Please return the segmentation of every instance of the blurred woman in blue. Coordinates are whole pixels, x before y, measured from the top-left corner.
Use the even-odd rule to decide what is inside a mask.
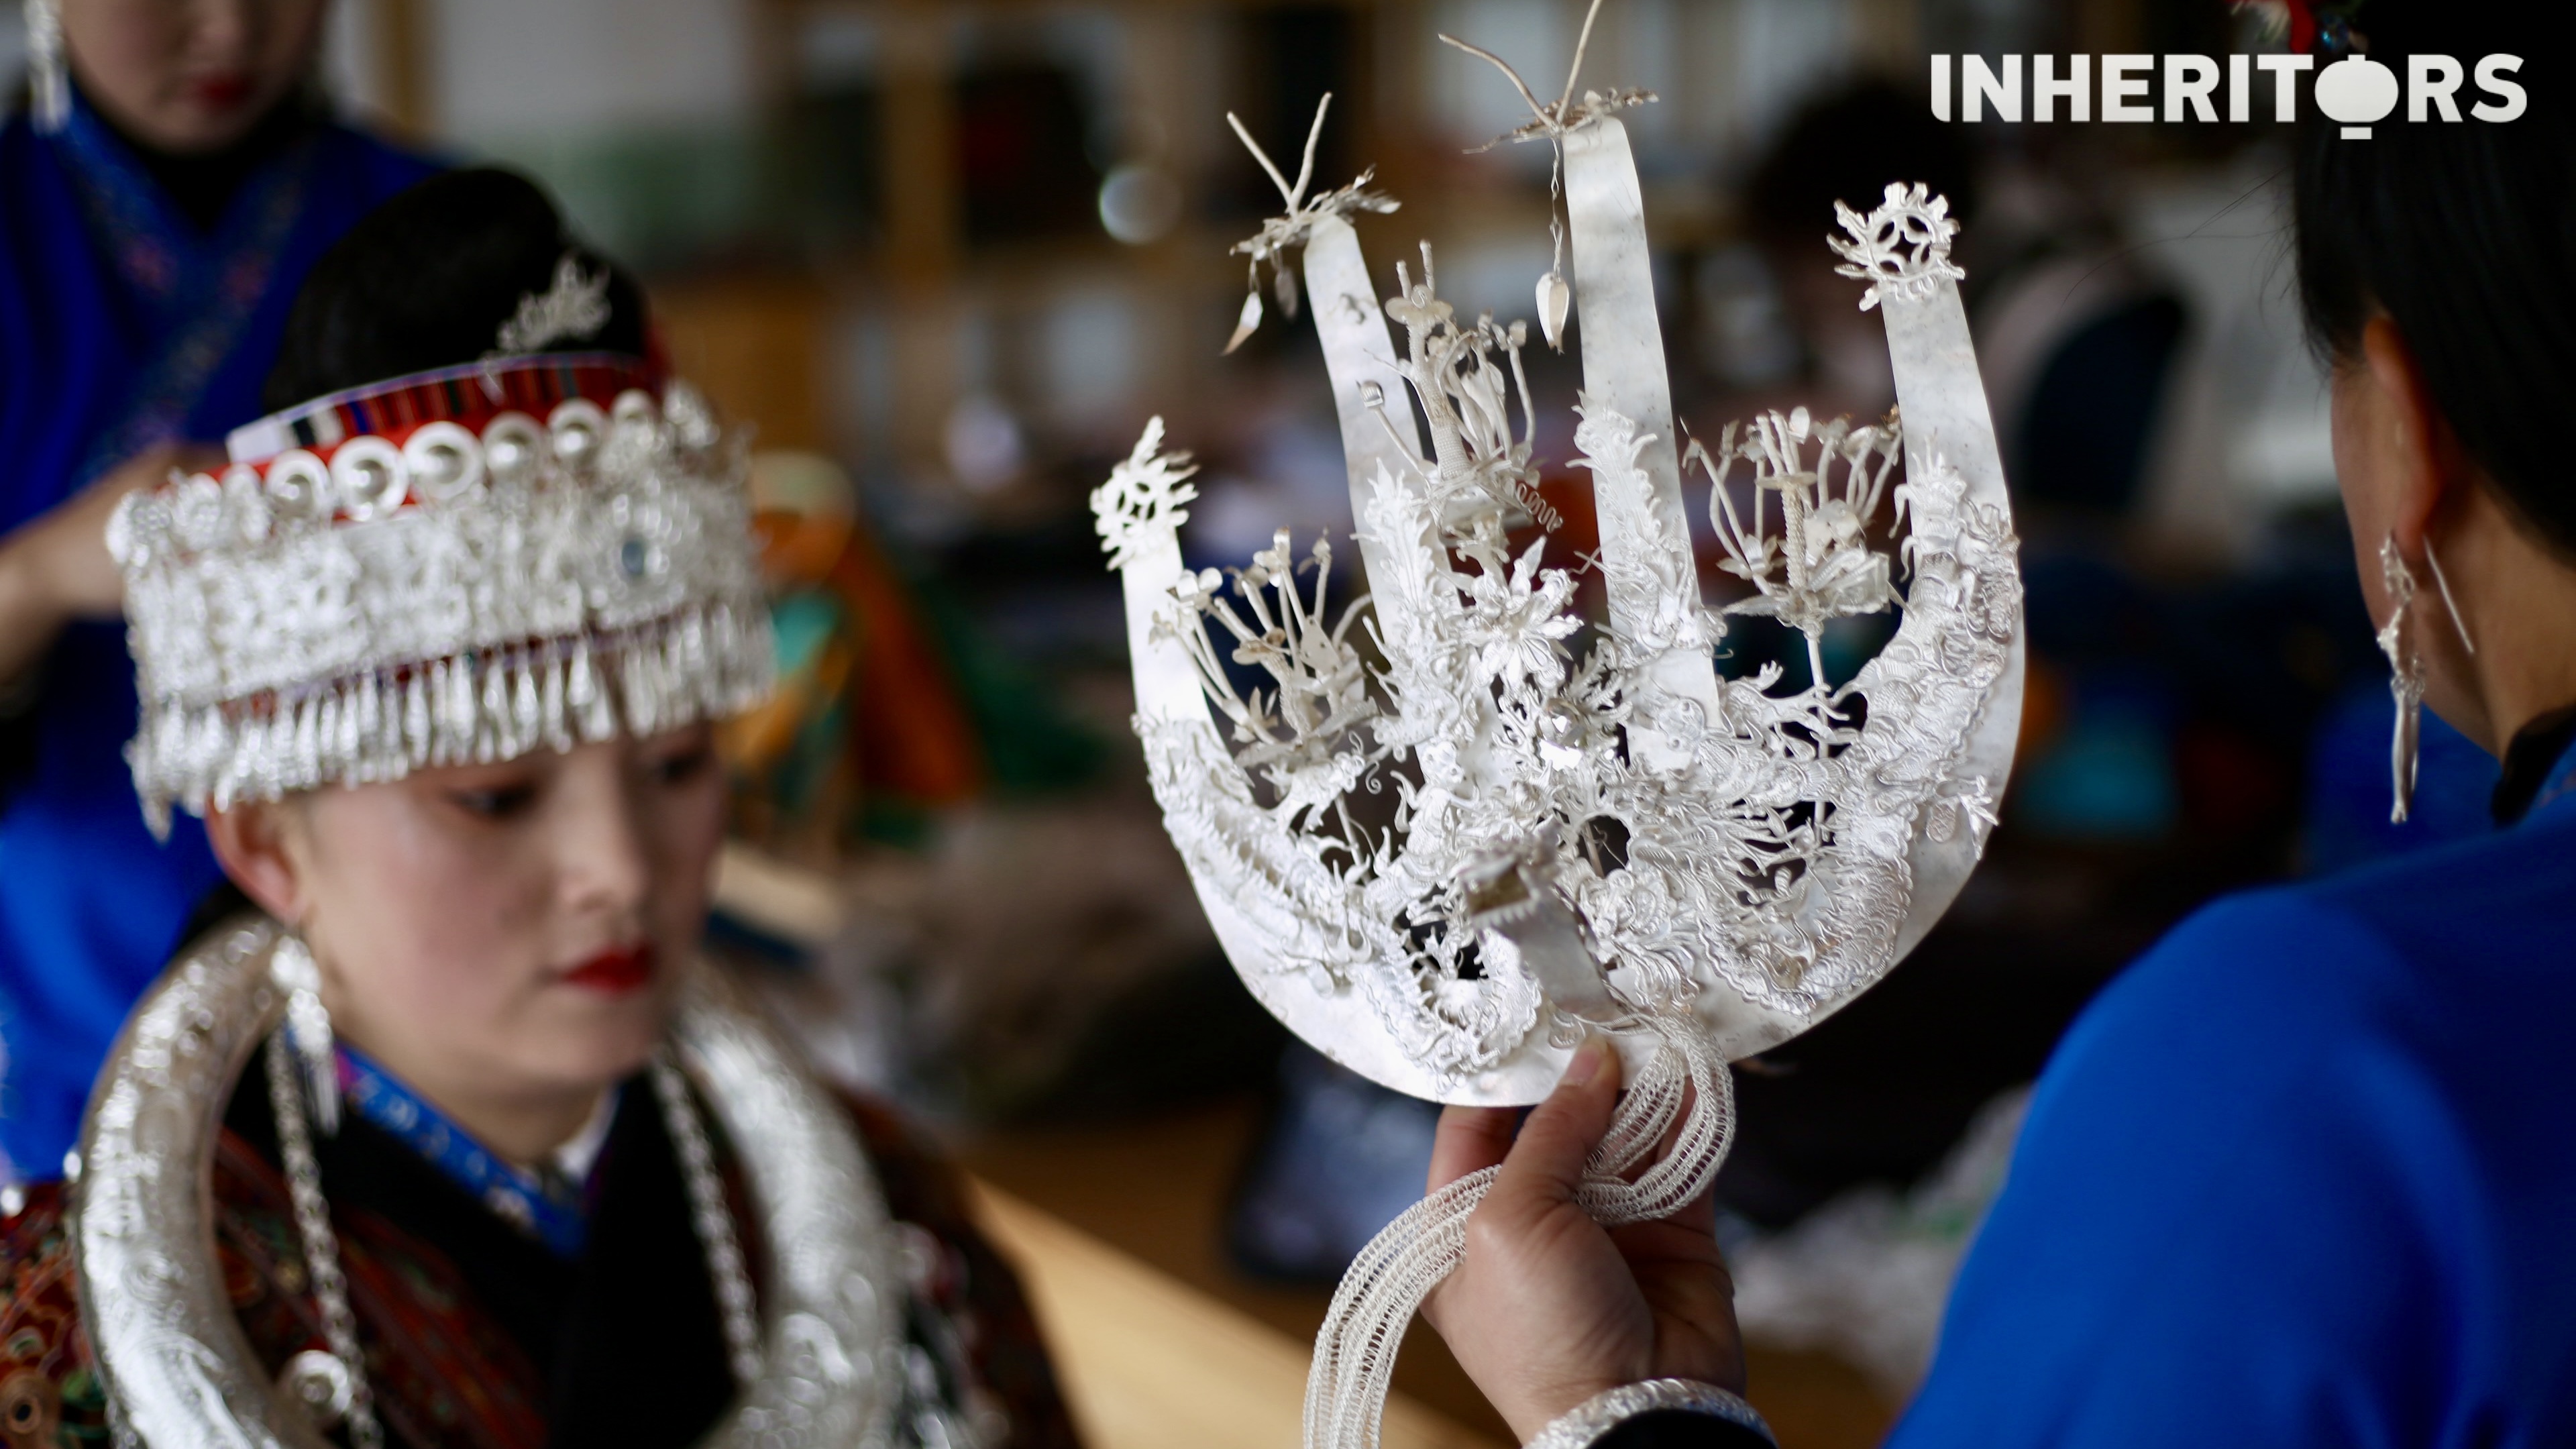
[[[314,259],[376,203],[431,173],[429,164],[331,122],[312,84],[328,0],[28,0],[29,102],[0,129],[0,699],[0,1042],[7,1054],[0,1086],[0,1177],[52,1176],[72,1142],[91,1078],[133,1000],[162,966],[195,900],[219,878],[200,827],[188,821],[164,847],[143,828],[121,752],[137,720],[116,573],[101,542],[116,499],[212,452],[229,429],[254,418],[289,306]]]
[[[2576,1444],[2576,577],[2576,495],[2564,420],[2576,382],[2576,122],[2563,54],[2539,41],[2542,7],[2367,0],[2333,7],[2326,49],[2357,49],[2398,78],[2500,74],[2527,110],[2463,89],[2455,118],[2387,116],[2363,139],[2310,115],[2298,140],[2296,265],[2303,306],[2331,373],[2335,459],[2367,604],[2399,675],[2398,799],[2412,774],[2417,698],[2501,761],[2490,832],[2323,879],[2222,900],[2184,924],[2101,994],[2060,1046],[2038,1086],[2004,1190],[1963,1265],[1928,1380],[1889,1442],[1897,1449],[2119,1449],[2144,1445],[2531,1446]],[[1610,1081],[1575,1070],[1511,1150],[1531,1168],[1498,1184],[1470,1226],[1467,1264],[1431,1308],[1462,1362],[1518,1425],[1539,1425],[1600,1388],[1665,1372],[1741,1384],[1734,1321],[1701,1219],[1614,1243],[1573,1207],[1572,1182],[1610,1115]],[[1489,1324],[1513,1262],[1546,1259],[1586,1286],[1545,1305],[1565,1323],[1561,1361],[1543,1382],[1502,1369]],[[1753,1435],[1702,1415],[1549,1441],[1625,1449],[1753,1443]],[[1499,1157],[1493,1126],[1452,1108],[1434,1181]]]

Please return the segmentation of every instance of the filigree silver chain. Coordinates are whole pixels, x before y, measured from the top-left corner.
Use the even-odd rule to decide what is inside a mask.
[[[305,1104],[294,1075],[294,1047],[283,1025],[272,1036],[266,1056],[270,1102],[302,1252],[323,1322],[327,1360],[308,1352],[295,1355],[282,1374],[281,1388],[325,1429],[334,1416],[346,1422],[353,1449],[380,1449],[384,1442],[365,1372],[345,1279],[311,1141]]]
[[[345,1278],[312,1144],[304,1100],[294,1076],[292,1045],[283,1026],[273,1035],[266,1060],[270,1099],[301,1248],[323,1322],[328,1354],[307,1351],[292,1358],[281,1376],[280,1389],[314,1416],[318,1429],[345,1421],[353,1449],[382,1449],[384,1439],[364,1370]],[[680,1158],[692,1212],[718,1302],[730,1367],[739,1383],[748,1385],[761,1374],[760,1333],[754,1294],[704,1122],[682,1074],[667,1049],[655,1056],[650,1072],[658,1102]]]
[[[729,1211],[704,1124],[679,1069],[665,1049],[652,1062],[651,1077],[669,1129],[681,1158],[696,1230],[704,1248],[717,1297],[730,1363],[738,1381],[747,1385],[760,1375],[760,1331],[753,1294],[733,1218]]]

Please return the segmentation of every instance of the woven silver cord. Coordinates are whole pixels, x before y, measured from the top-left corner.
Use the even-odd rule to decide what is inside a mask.
[[[1386,1396],[1403,1334],[1425,1298],[1463,1260],[1467,1222],[1497,1175],[1487,1168],[1449,1184],[1398,1217],[1364,1248],[1342,1279],[1317,1340],[1305,1407],[1305,1443],[1327,1449],[1366,1449],[1377,1444]],[[1608,1132],[1589,1163],[1577,1200],[1596,1221],[1613,1226],[1667,1217],[1709,1190],[1731,1140],[1734,1119],[1731,1074],[1683,1023],[1660,1023],[1663,1045],[1625,1093]],[[1671,1135],[1669,1151],[1631,1181],[1626,1178]]]
[[[1621,1423],[1645,1413],[1664,1411],[1685,1411],[1719,1418],[1754,1432],[1776,1445],[1776,1438],[1760,1414],[1738,1395],[1704,1382],[1675,1378],[1662,1378],[1625,1385],[1601,1393],[1548,1424],[1525,1449],[1586,1449]]]

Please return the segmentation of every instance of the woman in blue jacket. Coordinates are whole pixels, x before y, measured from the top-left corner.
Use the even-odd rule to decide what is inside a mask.
[[[430,174],[430,165],[332,122],[312,86],[327,0],[243,0],[181,5],[110,0],[39,0],[28,6],[33,55],[29,103],[0,127],[0,1049],[0,1181],[55,1176],[106,1048],[137,995],[158,972],[196,900],[219,878],[199,825],[185,821],[164,846],[144,829],[121,753],[137,722],[116,574],[101,537],[117,498],[215,450],[228,430],[263,414],[259,393],[301,278],[326,248],[380,201]]]
[[[2560,1445],[2576,1443],[2576,754],[2576,497],[2563,422],[2576,382],[2576,137],[2561,57],[2514,30],[2526,7],[2369,0],[2349,20],[2373,60],[2406,78],[2411,56],[2521,54],[2528,111],[2509,120],[2388,118],[2364,141],[2311,117],[2298,143],[2296,260],[2303,307],[2332,374],[2335,456],[2366,600],[2400,671],[2433,710],[2502,760],[2493,834],[2334,878],[2220,901],[2182,926],[2102,994],[2062,1044],[2039,1085],[2008,1182],[1959,1276],[1931,1376],[1890,1442],[1902,1449],[2163,1445]],[[1741,1385],[1734,1321],[1703,1225],[1612,1243],[1569,1205],[1570,1182],[1609,1116],[1611,1073],[1598,1073],[1538,1110],[1433,1314],[1462,1359],[1524,1435],[1607,1386],[1663,1374]],[[1518,1307],[1539,1307],[1561,1324],[1562,1372],[1512,1375],[1495,1345]],[[1714,1444],[1750,1438],[1719,1418],[1666,1415],[1561,1442]],[[1453,1112],[1436,1177],[1497,1160],[1505,1125]]]

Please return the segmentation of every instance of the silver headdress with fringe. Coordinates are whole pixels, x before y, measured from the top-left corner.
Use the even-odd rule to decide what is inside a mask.
[[[1463,317],[1439,296],[1429,245],[1382,305],[1343,205],[1317,206],[1281,179],[1288,212],[1249,244],[1258,262],[1297,246],[1341,424],[1368,597],[1337,612],[1328,605],[1329,543],[1300,556],[1285,533],[1240,571],[1188,570],[1176,534],[1195,492],[1186,455],[1166,452],[1159,418],[1092,502],[1125,594],[1140,733],[1157,802],[1219,938],[1252,993],[1310,1044],[1382,1084],[1446,1102],[1519,1105],[1544,1096],[1587,1031],[1612,1036],[1631,1086],[1580,1199],[1605,1224],[1660,1218],[1707,1191],[1732,1135],[1729,1063],[1796,1036],[1882,977],[1938,920],[1976,865],[2013,760],[2022,684],[2021,586],[1998,448],[1949,255],[1957,224],[1923,187],[1891,184],[1866,214],[1844,207],[1832,249],[1885,322],[1900,413],[1862,424],[1771,412],[1699,444],[1680,435],[1670,398],[1639,181],[1619,112],[1653,96],[1575,90],[1543,103],[1491,54],[1453,42],[1505,70],[1534,114],[1511,138],[1556,150],[1558,261],[1534,288],[1542,338],[1559,345],[1569,305],[1578,315],[1583,384],[1573,436],[1600,528],[1597,554],[1549,566],[1555,510],[1540,494],[1525,326]],[[1456,1261],[1489,1171],[1460,1179],[1396,1220],[1352,1265],[1319,1338],[1305,1422],[1310,1449],[1371,1445],[1404,1323]],[[1716,664],[1741,619],[1777,619],[1808,668],[1723,677]],[[1735,601],[1704,601],[1683,483],[1693,472]],[[1826,636],[1876,616],[1883,646],[1854,676],[1828,677]],[[1576,602],[1580,571],[1598,571],[1607,618],[1587,621]]]
[[[109,524],[109,548],[124,572],[142,723],[128,755],[147,818],[165,830],[173,802],[195,813],[325,785],[389,781],[426,766],[499,760],[724,716],[756,703],[771,687],[773,644],[749,521],[744,448],[685,383],[662,383],[638,360],[606,354],[555,354],[484,361],[332,395],[236,431],[227,468],[173,477],[124,501]]]

